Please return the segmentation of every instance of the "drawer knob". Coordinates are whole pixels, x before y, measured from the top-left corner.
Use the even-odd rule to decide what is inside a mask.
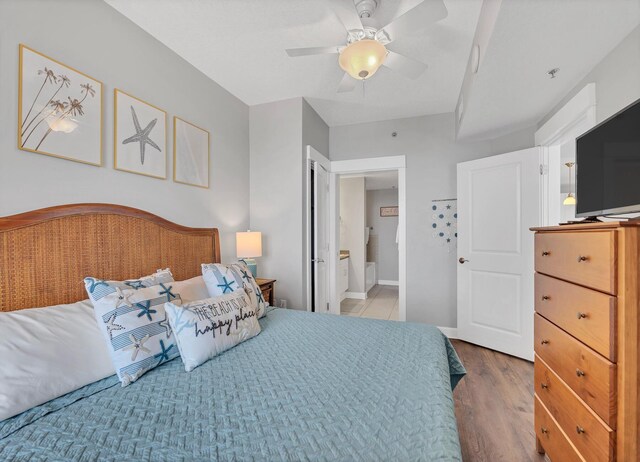
[[[588,260],[588,257],[586,256],[578,256],[577,261],[580,262],[584,262]]]
[[[576,375],[579,377],[583,377],[585,376],[585,372],[579,369],[576,369]]]
[[[550,254],[550,252],[548,251],[542,251],[541,255],[544,256],[542,257],[549,256]]]
[[[541,383],[541,388],[544,389],[548,389],[549,387],[549,385],[545,383]]]
[[[577,314],[577,318],[580,319],[582,319],[587,318],[587,314],[583,312],[578,312]]]
[[[549,340],[545,339],[541,340],[541,345],[549,344]]]
[[[578,434],[583,434],[585,433],[585,429],[583,427],[579,426],[578,427],[577,425],[576,430]]]
[[[541,297],[542,301],[546,301],[550,300],[550,296],[546,295],[544,295]]]
[[[548,434],[549,432],[549,430],[547,428],[543,427],[541,427],[541,432],[544,434]]]

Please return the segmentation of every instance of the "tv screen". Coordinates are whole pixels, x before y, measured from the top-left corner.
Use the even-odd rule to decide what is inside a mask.
[[[579,217],[623,213],[640,212],[640,99],[634,103],[576,139],[576,197],[577,201],[576,212]]]

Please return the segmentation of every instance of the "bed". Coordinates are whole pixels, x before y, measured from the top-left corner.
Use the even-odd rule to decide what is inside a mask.
[[[146,461],[235,460],[341,460],[348,461],[461,460],[452,391],[465,372],[450,342],[433,326],[343,317],[272,308],[261,321],[262,333],[186,374],[178,358],[152,370],[130,386],[121,388],[116,377],[109,377],[0,422],[0,460]],[[58,207],[0,219],[0,311],[71,302],[83,298],[82,278],[87,274],[103,274],[106,279],[125,279],[169,266],[179,280],[198,275],[200,262],[220,261],[218,230],[185,228],[139,210],[104,204],[86,204]],[[55,291],[41,290],[37,284],[43,280],[61,289]],[[10,290],[21,283],[25,290]]]

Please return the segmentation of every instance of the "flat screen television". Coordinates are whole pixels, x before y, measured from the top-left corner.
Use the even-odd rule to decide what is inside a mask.
[[[640,99],[576,139],[576,216],[583,217],[640,212]]]

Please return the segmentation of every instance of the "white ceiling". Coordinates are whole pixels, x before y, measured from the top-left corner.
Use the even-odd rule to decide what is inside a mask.
[[[442,21],[406,35],[389,45],[389,49],[429,64],[428,70],[418,80],[410,80],[383,67],[367,84],[364,97],[361,86],[353,93],[336,94],[336,89],[343,74],[337,63],[337,55],[289,58],[284,50],[288,48],[341,45],[345,42],[346,32],[326,0],[105,0],[111,5],[248,105],[252,105],[303,96],[330,126],[450,112],[455,109],[481,6],[483,0],[444,0],[450,14]],[[374,18],[380,27],[415,5],[418,0],[378,0],[382,2]],[[354,0],[335,0],[349,2]]]
[[[474,137],[488,138],[535,125],[621,41],[640,23],[640,0],[503,0],[493,32],[480,69],[472,84],[469,100],[464,102],[464,116],[458,135],[463,138]],[[556,67],[561,69],[554,80],[549,78],[547,71]]]

